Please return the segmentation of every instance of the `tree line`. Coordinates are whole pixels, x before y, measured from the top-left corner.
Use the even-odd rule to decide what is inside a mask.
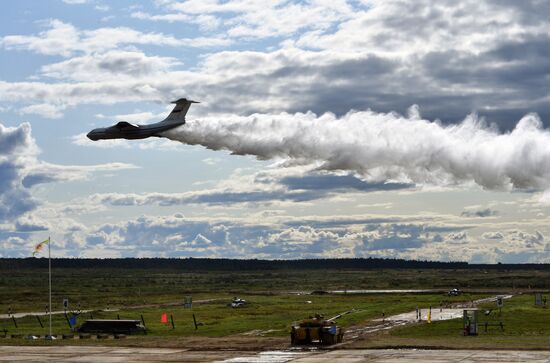
[[[466,262],[449,262],[418,260],[411,260],[384,258],[301,259],[289,260],[238,259],[208,258],[107,258],[103,259],[95,258],[53,258],[52,265],[56,268],[75,268],[94,269],[98,268],[113,269],[119,268],[128,269],[169,269],[185,271],[236,271],[302,269],[320,270],[325,269],[442,269],[501,269],[505,270],[522,269],[534,269],[543,270],[550,269],[550,264],[470,264]],[[47,268],[48,264],[47,258],[0,258],[0,270],[27,269],[38,269]]]

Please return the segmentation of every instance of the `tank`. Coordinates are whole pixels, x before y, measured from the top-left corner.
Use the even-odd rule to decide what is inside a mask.
[[[291,330],[291,345],[304,345],[313,344],[330,345],[342,342],[344,333],[343,329],[337,326],[335,322],[336,317],[329,319],[324,319],[324,317],[320,315],[315,315],[314,317],[310,317],[292,325]]]

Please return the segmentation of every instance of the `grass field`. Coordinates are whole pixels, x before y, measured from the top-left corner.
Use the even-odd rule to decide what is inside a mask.
[[[232,308],[228,306],[232,296],[219,296],[216,300],[202,304],[195,304],[192,309],[186,309],[181,306],[160,308],[124,309],[106,312],[92,312],[93,318],[106,319],[139,319],[143,316],[150,336],[202,336],[217,337],[250,332],[255,335],[282,336],[288,335],[291,323],[318,313],[328,318],[352,309],[358,310],[337,320],[339,324],[345,327],[361,323],[382,316],[382,314],[391,315],[414,310],[416,306],[438,306],[442,302],[448,303],[464,299],[477,299],[480,295],[469,295],[462,297],[449,298],[441,294],[407,294],[403,295],[385,294],[368,295],[350,294],[339,294],[337,295],[240,295],[249,302],[248,306],[241,308]],[[9,334],[45,334],[47,330],[47,317],[40,317],[45,328],[41,328],[36,317],[28,316],[17,320],[17,329],[9,318],[2,321]],[[54,315],[53,326],[56,333],[61,334],[70,332],[67,321],[63,315]],[[160,315],[164,312],[174,317],[175,329],[169,324],[160,324]],[[193,322],[192,313],[204,325],[195,330]],[[81,321],[91,317],[90,313],[82,313]]]
[[[187,295],[193,295],[195,300],[215,298],[221,294],[238,295],[249,293],[276,293],[294,291],[378,289],[437,289],[443,291],[455,287],[471,291],[517,291],[531,288],[550,289],[550,271],[522,270],[503,271],[497,270],[427,270],[405,269],[345,270],[304,270],[225,272],[186,272],[164,269],[155,270],[145,269],[83,269],[73,268],[55,269],[55,260],[52,272],[53,288],[53,310],[61,310],[63,298],[68,297],[73,307],[79,302],[82,309],[101,309],[128,305],[149,304],[180,300]],[[25,270],[0,270],[0,312],[6,312],[10,306],[13,311],[43,311],[48,293],[48,269],[29,269]]]
[[[535,307],[533,294],[522,294],[505,301],[500,314],[494,303],[481,305],[479,316],[480,320],[478,336],[463,336],[462,325],[462,319],[458,319],[443,321],[436,321],[431,324],[423,323],[394,329],[390,332],[373,337],[366,345],[370,347],[403,346],[444,347],[497,348],[504,349],[513,348],[518,349],[529,348],[546,349],[550,348],[550,309],[541,307]],[[501,321],[504,325],[504,331],[498,326]],[[485,333],[485,322],[489,324]],[[490,315],[484,315],[491,310]]]
[[[477,299],[499,292],[518,292],[546,286],[550,272],[543,271],[453,270],[422,270],[400,269],[374,270],[303,270],[228,272],[185,272],[169,270],[111,269],[81,269],[73,268],[57,269],[53,269],[53,310],[62,310],[62,299],[68,297],[72,308],[91,309],[94,318],[144,319],[148,330],[146,337],[131,337],[123,343],[108,342],[112,344],[163,345],[167,342],[182,339],[233,337],[247,337],[252,341],[275,339],[286,342],[291,323],[317,313],[329,317],[351,309],[357,311],[338,320],[339,326],[348,327],[367,324],[372,319],[414,310],[417,306],[424,307]],[[505,327],[504,333],[494,326],[477,337],[462,337],[460,320],[409,326],[370,336],[350,345],[361,347],[412,346],[451,347],[548,348],[550,341],[550,309],[534,308],[532,294],[518,295],[506,302],[501,316],[495,316],[494,310],[487,319],[502,321]],[[32,311],[44,311],[47,298],[47,271],[38,269],[12,271],[0,271],[0,313]],[[40,327],[37,317],[28,316],[17,320],[17,329],[10,319],[0,320],[0,330],[6,329],[8,334],[47,334],[47,317],[40,317],[44,327]],[[371,294],[342,294],[308,295],[313,290],[359,290],[364,289],[430,289],[435,291],[427,293]],[[70,329],[63,315],[54,315],[53,325],[55,334],[69,333]],[[156,304],[182,302],[186,295],[192,295],[195,303],[192,309],[185,309],[181,306],[161,307]],[[235,295],[250,301],[249,307],[236,309],[226,306]],[[460,297],[448,298],[444,291],[454,287],[464,288],[468,292]],[[160,315],[164,312],[174,317],[175,327],[160,323]],[[16,339],[6,339],[3,344],[39,344]],[[192,313],[204,324],[195,331]],[[79,316],[79,324],[91,317],[88,312]],[[74,340],[69,344],[93,344],[97,343]],[[141,308],[130,308],[137,305],[149,305]],[[108,308],[117,311],[100,311]]]

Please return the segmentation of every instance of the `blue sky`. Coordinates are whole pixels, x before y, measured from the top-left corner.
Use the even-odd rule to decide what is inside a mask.
[[[547,64],[549,39],[548,6],[539,2],[366,0],[362,1],[149,1],[54,0],[10,2],[0,16],[0,256],[28,257],[33,244],[51,234],[57,256],[189,256],[257,258],[389,257],[480,262],[549,262],[548,191],[550,187],[549,71]],[[89,141],[84,136],[90,129],[123,120],[142,124],[163,119],[171,109],[170,101],[182,97],[202,101],[188,111],[188,124],[159,138],[136,141]]]

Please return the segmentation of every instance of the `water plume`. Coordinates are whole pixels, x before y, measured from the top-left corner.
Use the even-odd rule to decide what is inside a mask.
[[[292,164],[313,164],[320,170],[353,172],[370,182],[395,181],[429,185],[446,186],[474,182],[485,189],[494,190],[545,190],[550,188],[550,131],[543,128],[541,120],[534,114],[525,115],[511,131],[503,133],[486,124],[475,115],[468,116],[461,123],[446,125],[421,118],[416,107],[411,107],[408,116],[391,113],[379,113],[372,111],[351,111],[341,117],[328,113],[318,116],[313,113],[254,114],[249,116],[213,117],[188,122],[185,126],[164,133],[165,137],[191,145],[200,145],[213,150],[227,150],[236,155],[251,155],[263,160],[283,159]]]

